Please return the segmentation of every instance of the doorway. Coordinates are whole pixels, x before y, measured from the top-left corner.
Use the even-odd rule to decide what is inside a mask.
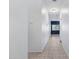
[[[59,35],[60,33],[60,21],[51,21],[51,35],[56,35],[54,34]]]

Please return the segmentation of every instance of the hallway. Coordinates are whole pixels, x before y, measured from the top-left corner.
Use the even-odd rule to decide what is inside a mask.
[[[68,59],[68,57],[64,51],[64,50],[61,43],[59,41],[60,37],[59,39],[59,36],[52,36],[49,40],[43,52],[36,52],[38,53],[35,52],[29,53],[29,58],[27,59]]]

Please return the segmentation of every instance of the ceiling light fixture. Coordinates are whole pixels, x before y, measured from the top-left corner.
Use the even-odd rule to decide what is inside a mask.
[[[55,0],[51,0],[55,2],[57,1]]]
[[[48,11],[50,12],[54,12],[53,13],[60,11],[56,8],[52,8]]]

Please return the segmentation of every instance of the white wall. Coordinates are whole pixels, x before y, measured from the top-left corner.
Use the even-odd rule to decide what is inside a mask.
[[[64,49],[68,56],[69,52],[69,17],[68,13],[62,13],[60,25],[61,26],[60,29],[60,37],[62,41],[62,44]]]
[[[10,49],[9,53],[10,52],[9,56],[10,58],[8,59],[27,59],[28,54],[27,56],[27,48],[28,50],[27,45],[28,39],[27,41],[28,37],[28,24],[27,11],[27,5],[28,1],[27,3],[28,0],[10,0],[10,37],[9,35],[10,39],[9,37],[10,41],[10,45],[9,43],[10,47],[9,45]]]
[[[42,25],[44,23],[44,21],[48,20],[45,18],[45,16],[43,16],[41,10],[42,10],[42,0],[29,0],[29,5],[30,7],[29,7],[29,12],[28,13],[29,13],[29,35],[28,36],[29,36],[29,41],[28,42],[29,45],[28,45],[28,50],[29,50],[29,52],[41,52],[43,49],[46,43],[47,43],[47,40],[48,38],[45,38],[46,36],[44,36],[45,34],[43,34],[44,32],[42,32]],[[35,1],[35,2],[34,2]],[[44,18],[43,17],[44,17]],[[43,38],[44,37],[44,38]]]
[[[29,35],[28,39],[29,37],[28,41],[28,45],[29,43],[28,48],[29,52],[32,52],[39,51],[41,46],[40,44],[41,42],[41,0],[37,1],[38,0],[29,0],[29,13],[28,11],[29,15],[29,30],[28,33],[29,31],[28,35],[29,33],[28,37]],[[34,1],[35,1],[35,2],[34,3]]]
[[[42,49],[43,51],[49,39],[51,31],[50,25],[50,21],[48,15],[48,11],[44,6],[43,9],[47,12],[43,12],[42,15],[42,44],[41,42],[42,46]]]

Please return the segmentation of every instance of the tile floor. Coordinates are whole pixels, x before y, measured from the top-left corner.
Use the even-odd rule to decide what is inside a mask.
[[[61,43],[60,44],[60,40],[59,36],[52,36],[49,40],[43,52],[35,52],[29,53],[29,55],[28,59],[68,59],[68,57],[64,51],[64,50]]]

